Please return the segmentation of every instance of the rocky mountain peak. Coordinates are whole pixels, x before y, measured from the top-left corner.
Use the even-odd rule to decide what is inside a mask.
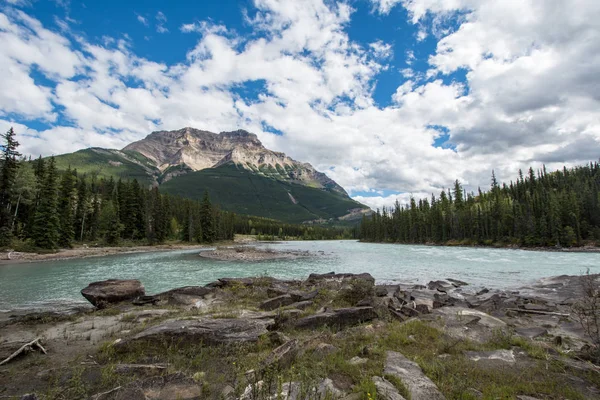
[[[317,171],[308,163],[300,163],[280,152],[271,151],[263,146],[257,135],[241,129],[236,131],[216,133],[200,130],[190,127],[186,127],[178,130],[153,132],[145,138],[127,146],[122,150],[138,152],[151,160],[162,173],[166,173],[173,168],[197,171],[209,168],[216,168],[226,164],[232,164],[259,174],[278,179],[333,191],[342,194],[347,195],[344,189],[324,174]]]

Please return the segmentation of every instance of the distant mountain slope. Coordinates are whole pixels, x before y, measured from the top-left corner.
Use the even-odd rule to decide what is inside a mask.
[[[56,164],[59,169],[64,170],[70,167],[77,170],[80,174],[94,175],[100,177],[110,177],[126,179],[137,179],[140,183],[150,185],[155,184],[161,173],[153,164],[153,162],[141,154],[136,152],[122,151],[110,149],[94,148],[89,148],[72,153],[55,156]]]
[[[204,190],[208,191],[212,201],[220,205],[223,209],[249,215],[253,215],[291,222],[300,222],[312,220],[336,218],[365,209],[364,205],[336,192],[328,191],[270,178],[239,167],[231,163],[214,168],[189,173],[172,179],[161,185],[161,191],[168,193],[198,199],[202,197]]]
[[[55,157],[59,169],[73,168],[90,176],[136,179],[142,184],[160,185],[161,191],[185,197],[200,199],[206,189],[212,200],[224,209],[243,214],[267,217],[289,222],[320,221],[340,218],[349,219],[359,218],[369,208],[351,199],[343,188],[324,174],[314,169],[310,164],[297,162],[284,154],[266,149],[254,134],[242,130],[217,134],[186,127],[182,130],[153,132],[144,139],[133,143],[120,150],[91,148]]]

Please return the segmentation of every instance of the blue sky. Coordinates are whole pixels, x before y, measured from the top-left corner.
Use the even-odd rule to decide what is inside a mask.
[[[375,207],[440,192],[458,178],[470,189],[488,185],[492,168],[502,180],[514,177],[519,168],[546,164],[551,168],[598,159],[600,145],[600,76],[600,4],[591,0],[545,2],[534,0],[511,2],[460,0],[262,0],[178,2],[153,0],[147,1],[3,0],[0,6],[0,72],[5,78],[0,83],[0,130],[14,125],[25,154],[59,154],[93,146],[119,148],[156,130],[168,130],[191,126],[216,132],[243,128],[258,134],[265,145],[327,172],[357,199]]]

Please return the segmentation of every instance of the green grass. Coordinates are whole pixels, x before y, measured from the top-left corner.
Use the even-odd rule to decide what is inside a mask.
[[[261,175],[230,165],[224,165],[220,167],[194,172],[176,177],[161,185],[161,190],[167,193],[195,199],[201,199],[206,189],[213,203],[219,204],[222,209],[242,214],[264,217],[287,222],[297,223],[309,220],[336,218],[347,214],[350,209],[366,207],[349,198],[333,191],[323,190],[286,182]],[[298,203],[294,205],[290,198],[290,193]]]

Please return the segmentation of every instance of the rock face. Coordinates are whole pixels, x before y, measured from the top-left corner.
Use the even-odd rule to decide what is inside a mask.
[[[91,303],[98,308],[103,308],[110,304],[111,304],[134,299],[145,294],[145,289],[139,280],[121,280],[112,279],[104,281],[90,283],[86,288],[82,289],[81,294]]]
[[[278,179],[315,187],[324,188],[346,195],[345,190],[334,181],[322,173],[315,170],[310,164],[297,162],[284,154],[266,149],[256,135],[243,130],[228,132],[217,134],[188,127],[174,131],[163,131],[153,132],[145,138],[126,146],[123,151],[134,151],[143,155],[155,163],[156,167],[163,173],[170,168],[178,167],[179,169],[183,166],[192,171],[197,171],[209,168],[214,168],[228,163],[232,163],[241,168],[253,171],[269,170],[276,174]]]
[[[261,335],[269,333],[266,328],[274,322],[272,320],[250,319],[218,319],[200,318],[193,320],[170,320],[158,325],[145,330],[130,339],[117,343],[117,348],[124,348],[131,343],[140,342],[155,342],[157,343],[167,341],[179,344],[203,343],[209,345],[251,342],[256,342]]]
[[[401,354],[393,351],[387,351],[386,357],[384,373],[394,376],[400,379],[409,390],[411,400],[445,400],[445,398],[438,389],[436,385],[424,374],[419,366],[415,362],[411,361]]]

